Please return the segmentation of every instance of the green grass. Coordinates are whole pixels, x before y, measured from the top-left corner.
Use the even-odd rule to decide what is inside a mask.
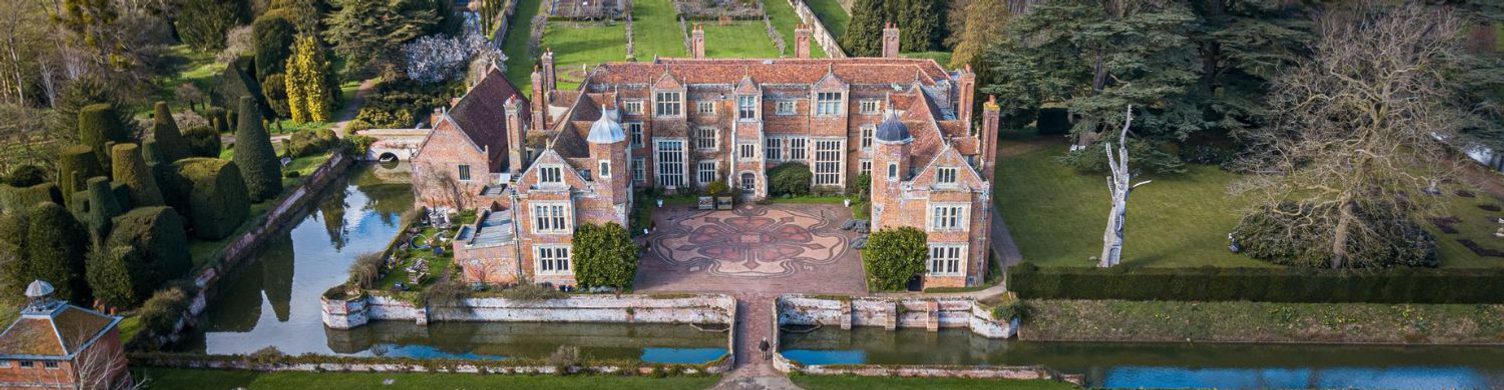
[[[778,204],[842,204],[846,197],[840,196],[825,196],[808,195],[804,196],[796,196],[787,198],[779,196],[771,196],[766,199],[771,203]]]
[[[706,56],[712,58],[778,58],[780,53],[772,41],[767,35],[765,25],[760,21],[734,21],[730,25],[722,26],[718,23],[704,23],[706,46]],[[791,34],[787,39],[792,39]],[[792,45],[792,40],[787,44]]]
[[[559,90],[574,90],[584,78],[583,66],[589,68],[604,62],[623,61],[625,57],[625,23],[596,23],[561,21],[550,21],[544,35],[545,45],[553,50]]]
[[[794,7],[784,0],[772,0],[764,2],[765,12],[774,26],[784,39],[788,50],[787,56],[794,57],[795,37],[794,31],[801,20],[795,12]],[[810,44],[811,58],[824,58],[828,56],[822,48],[812,37]]]
[[[447,274],[453,263],[453,254],[446,245],[444,256],[435,255],[431,249],[423,250],[411,248],[396,254],[400,260],[396,266],[389,269],[385,276],[376,285],[378,289],[387,290],[399,282],[404,283],[408,282],[409,273],[406,268],[415,265],[420,258],[428,264],[428,276],[421,280],[418,289],[428,286],[437,281],[436,276]],[[424,228],[419,232],[420,236],[430,239],[440,233],[439,229],[430,226]],[[452,236],[453,230],[445,233]],[[447,245],[451,241],[444,241]]]
[[[1504,218],[1504,211],[1496,212],[1487,211],[1477,206],[1488,204],[1504,207],[1504,203],[1486,194],[1473,190],[1475,197],[1469,198],[1456,195],[1455,188],[1449,188],[1441,195],[1442,209],[1438,213],[1457,218],[1459,222],[1451,225],[1457,233],[1445,233],[1428,220],[1419,223],[1436,238],[1438,256],[1442,261],[1444,266],[1450,268],[1491,268],[1504,267],[1504,259],[1479,256],[1458,242],[1459,239],[1469,239],[1483,247],[1498,250],[1504,250],[1504,242],[1492,235],[1501,227],[1493,218]]]
[[[1079,173],[1054,159],[1067,151],[1064,143],[1051,143],[1047,146],[1015,154],[1004,151],[997,170],[996,201],[1025,260],[1040,266],[1095,266],[1092,257],[1099,255],[1109,207],[1104,175]],[[1136,189],[1128,205],[1126,236],[1122,265],[1180,267],[1209,265],[1259,267],[1272,265],[1227,251],[1226,235],[1238,224],[1241,203],[1227,194],[1228,185],[1236,181],[1236,176],[1212,166],[1190,166],[1188,173],[1171,176],[1145,176],[1154,182]]]
[[[842,8],[837,0],[805,0],[806,4],[809,6],[816,16],[836,39],[840,39],[845,33],[848,27],[850,19],[850,15]]]
[[[809,390],[836,389],[896,389],[900,390],[911,389],[969,389],[1036,390],[1075,389],[1080,388],[1070,383],[1044,380],[1001,380],[958,378],[913,378],[891,377],[833,376],[796,375],[791,377],[794,383],[800,387]]]
[[[633,3],[635,57],[640,61],[649,61],[655,56],[667,58],[679,58],[690,57],[684,45],[683,31],[676,17],[671,0],[638,0]]]
[[[901,56],[907,58],[932,59],[939,63],[943,67],[948,66],[951,60],[952,53],[947,51],[931,51],[927,52],[909,52],[901,53]]]
[[[192,83],[207,95],[211,90],[213,79],[219,75],[225,68],[226,64],[215,61],[213,53],[207,53],[196,51],[183,44],[179,44],[169,48],[169,56],[178,57],[184,61],[178,65],[179,72],[164,79],[159,94],[164,98],[171,98],[175,87],[183,83]]]
[[[357,373],[260,372],[153,368],[147,368],[140,372],[150,379],[149,388],[156,390],[189,389],[196,390],[209,390],[243,388],[254,389],[304,389],[315,388],[323,390],[352,389],[419,389],[424,390],[506,388],[523,389],[611,389],[620,390],[639,389],[654,390],[703,389],[714,385],[718,377],[680,377],[658,378],[611,376],[516,376],[461,374]],[[382,382],[388,379],[393,380],[389,386]]]
[[[502,49],[507,58],[506,63],[506,77],[522,91],[531,91],[531,82],[530,75],[538,59],[537,55],[528,51],[528,43],[531,26],[531,21],[540,11],[542,4],[542,0],[514,0],[518,2],[515,12],[511,17],[509,29],[502,43]]]

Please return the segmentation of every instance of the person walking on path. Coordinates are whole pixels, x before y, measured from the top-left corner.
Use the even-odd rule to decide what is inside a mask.
[[[767,338],[763,337],[758,346],[764,360],[770,359],[769,353],[770,348],[770,344]]]

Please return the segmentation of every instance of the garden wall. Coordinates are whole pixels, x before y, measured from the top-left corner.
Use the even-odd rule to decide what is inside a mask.
[[[679,374],[694,375],[724,372],[724,360],[703,365],[667,364],[645,364],[636,362],[588,361],[573,366],[559,366],[540,361],[522,359],[494,360],[462,360],[335,356],[308,354],[295,356],[283,355],[211,355],[180,353],[135,353],[127,356],[132,367],[147,366],[198,369],[223,369],[271,372],[378,372],[401,373],[461,373],[484,374],[555,375],[588,373],[603,374],[652,375],[671,372]]]
[[[1110,299],[1138,301],[1236,301],[1336,303],[1504,303],[1504,269],[1399,269],[1377,270],[1315,270],[1292,268],[1137,268],[1120,266],[1106,269],[1087,267],[1039,267],[1026,263],[1008,269],[1008,289],[1024,299],[1065,299],[1088,300]]]
[[[813,32],[813,38],[816,43],[820,45],[830,58],[847,58],[846,54],[841,48],[838,43],[837,38],[833,36],[816,15],[803,0],[788,0],[803,23],[812,26]]]
[[[326,326],[337,329],[355,328],[374,320],[409,320],[424,324],[430,321],[531,322],[665,323],[730,324],[734,323],[735,299],[725,295],[698,295],[679,297],[656,297],[648,295],[579,295],[561,299],[522,300],[493,297],[464,298],[464,308],[433,308],[373,291],[355,299],[338,299],[322,298],[322,316]]]
[[[854,326],[880,326],[890,330],[898,328],[925,328],[931,330],[942,328],[967,328],[979,335],[990,338],[1010,338],[1016,333],[1017,321],[1000,321],[993,318],[990,310],[976,304],[973,299],[959,298],[891,298],[869,297],[822,297],[799,295],[784,295],[776,300],[777,323],[781,325],[808,325],[839,326],[843,329],[849,329]]]

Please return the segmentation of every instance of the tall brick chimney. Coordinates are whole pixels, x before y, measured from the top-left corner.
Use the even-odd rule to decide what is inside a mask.
[[[550,93],[555,90],[557,86],[556,81],[556,75],[554,59],[551,49],[546,48],[540,59],[543,72],[544,90],[546,93]]]
[[[702,24],[696,22],[691,33],[691,50],[693,58],[705,58],[705,38]]]
[[[972,70],[972,66],[968,64],[958,71],[957,84],[957,89],[956,110],[958,118],[962,120],[969,132],[972,126],[972,118],[974,107],[974,98],[976,79],[976,75]]]
[[[810,46],[811,42],[812,32],[808,25],[802,23],[794,30],[795,38],[795,58],[806,59],[811,57],[811,50]]]
[[[531,95],[530,99],[531,109],[531,118],[532,128],[536,131],[543,131],[547,129],[546,124],[547,91],[544,77],[542,74],[540,66],[535,65],[531,77]]]
[[[887,58],[898,58],[900,50],[900,30],[894,23],[888,22],[883,30],[882,45],[882,57]]]
[[[507,130],[506,138],[508,147],[508,172],[512,172],[514,177],[519,176],[523,170],[523,156],[525,148],[525,128],[523,109],[520,104],[521,100],[520,96],[514,95],[506,100],[504,106]]]
[[[998,150],[998,142],[1000,122],[1000,106],[996,101],[995,96],[989,95],[988,100],[983,106],[983,115],[981,139],[984,141],[982,145],[983,149],[981,154],[983,155],[982,172],[989,180],[994,177],[996,162],[996,157]]]

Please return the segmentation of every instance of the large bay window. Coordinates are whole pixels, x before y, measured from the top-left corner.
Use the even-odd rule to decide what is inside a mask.
[[[657,92],[655,102],[656,106],[655,115],[661,117],[676,117],[682,115],[682,94],[679,92]]]
[[[932,276],[960,276],[964,274],[964,260],[966,249],[966,244],[929,244],[929,256],[926,266],[926,274]]]
[[[532,210],[534,221],[534,232],[544,234],[565,234],[572,233],[572,224],[570,220],[570,205],[566,202],[556,202],[540,203],[542,202],[533,204]]]
[[[567,246],[541,246],[536,249],[537,253],[536,258],[536,274],[567,274],[571,273],[571,248]]]
[[[970,205],[958,203],[946,203],[942,204],[932,204],[930,210],[930,221],[929,225],[930,231],[947,231],[964,230],[966,227],[967,213]]]

